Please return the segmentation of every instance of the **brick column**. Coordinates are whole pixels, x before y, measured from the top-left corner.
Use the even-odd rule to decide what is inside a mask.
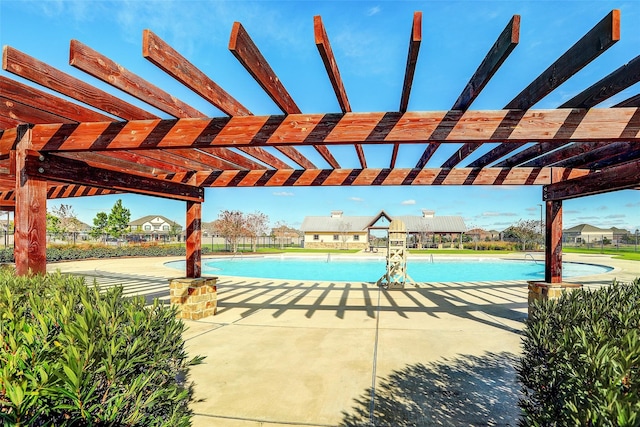
[[[217,277],[200,277],[198,278],[179,278],[170,280],[170,304],[178,307],[178,317],[191,320],[199,320],[205,317],[211,316],[216,314],[217,306]]]

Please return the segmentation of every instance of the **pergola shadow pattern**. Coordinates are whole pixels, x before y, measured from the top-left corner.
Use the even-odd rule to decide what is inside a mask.
[[[315,43],[342,111],[313,114],[303,113],[240,22],[233,24],[228,49],[281,111],[280,115],[257,116],[149,29],[142,32],[142,57],[222,112],[222,117],[210,117],[77,40],[70,41],[70,65],[111,86],[112,92],[105,91],[9,46],[3,47],[2,69],[36,85],[32,86],[0,74],[0,208],[15,209],[17,273],[45,272],[46,200],[127,192],[186,201],[187,277],[201,276],[200,230],[201,208],[206,188],[233,187],[452,185],[542,185],[542,197],[547,206],[546,282],[562,282],[560,255],[562,200],[640,186],[640,94],[604,109],[597,106],[640,80],[640,57],[633,58],[555,109],[536,110],[532,107],[620,40],[620,11],[614,9],[501,109],[485,111],[471,110],[471,105],[520,42],[520,16],[513,15],[472,76],[449,111],[407,111],[422,39],[422,12],[414,12],[400,105],[396,112],[353,112],[321,17],[313,17]],[[365,147],[390,147],[389,167],[369,168]],[[360,167],[343,167],[331,150],[337,146],[352,146]],[[433,164],[434,152],[456,143],[459,149],[441,164]],[[409,161],[399,153],[405,146],[425,145],[422,155]],[[126,102],[117,92],[139,99],[141,107]],[[472,162],[465,159],[484,147],[486,152]],[[485,144],[497,144],[488,151]]]

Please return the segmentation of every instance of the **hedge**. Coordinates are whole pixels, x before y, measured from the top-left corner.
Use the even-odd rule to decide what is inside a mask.
[[[534,303],[525,327],[523,342],[523,356],[517,368],[518,379],[522,385],[523,397],[519,404],[523,412],[520,426],[640,426],[640,278],[629,284],[617,283],[594,291],[580,290],[566,293],[558,300],[542,301]]]
[[[121,257],[143,257],[186,256],[186,248],[182,245],[129,245],[117,246],[95,245],[84,245],[70,246],[64,245],[62,246],[49,246],[46,250],[47,261],[52,262],[69,260],[94,259]],[[13,249],[0,250],[0,263],[9,263],[14,262],[14,258]],[[207,254],[211,252],[209,247],[202,246],[202,253]]]
[[[192,398],[192,384],[188,379],[190,366],[202,362],[200,357],[187,358],[182,336],[185,326],[176,316],[176,309],[156,302],[146,307],[144,298],[123,298],[121,286],[102,291],[95,286],[87,287],[82,278],[55,274],[33,277],[15,277],[13,270],[5,269],[0,273],[0,421],[2,425],[23,426],[188,426],[192,415],[188,405]]]

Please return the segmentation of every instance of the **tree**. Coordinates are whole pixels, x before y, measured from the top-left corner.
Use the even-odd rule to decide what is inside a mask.
[[[268,227],[268,223],[269,219],[267,215],[258,211],[248,214],[245,218],[245,222],[246,230],[251,240],[251,251],[255,253],[255,240],[261,235],[267,234]]]
[[[93,220],[93,226],[89,234],[95,239],[100,238],[104,240],[106,234],[108,229],[108,215],[104,212],[98,212]]]
[[[107,229],[109,234],[115,238],[119,238],[125,233],[129,226],[130,218],[130,211],[122,205],[122,200],[118,199],[114,205],[108,217],[107,223],[108,225]]]
[[[214,223],[214,228],[221,236],[225,238],[230,245],[233,253],[236,253],[238,248],[238,242],[239,238],[247,234],[246,227],[246,220],[244,214],[239,211],[234,211],[224,210],[219,213],[219,217]]]
[[[349,222],[344,222],[344,221],[340,223],[339,227],[339,231],[343,249],[348,249],[348,246],[349,232],[351,228],[351,223]]]
[[[48,212],[47,211],[46,218],[46,223],[47,233],[49,236],[53,235],[57,235],[61,233],[60,223],[60,219],[56,216]]]
[[[514,226],[510,227],[510,233],[513,237],[522,242],[522,249],[526,251],[526,246],[527,242],[535,242],[539,234],[538,232],[539,226],[539,221],[531,220],[519,220]]]
[[[52,208],[52,214],[58,218],[58,233],[62,233],[63,239],[65,239],[68,233],[72,233],[75,241],[75,235],[81,228],[82,223],[77,218],[77,216],[71,205],[60,204],[58,207],[54,206]]]
[[[280,220],[278,221],[277,221],[273,230],[274,231],[274,235],[279,239],[280,244],[280,248],[282,249],[284,244],[285,238],[289,230],[289,228],[284,220]]]

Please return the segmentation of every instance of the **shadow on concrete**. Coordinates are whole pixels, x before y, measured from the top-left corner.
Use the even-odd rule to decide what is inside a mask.
[[[520,411],[517,405],[520,393],[515,370],[518,358],[513,353],[489,353],[483,356],[462,356],[453,360],[445,360],[426,365],[422,364],[409,365],[400,371],[396,371],[387,377],[379,379],[375,390],[368,389],[356,400],[356,404],[350,412],[345,412],[340,427],[400,427],[445,426],[449,427],[464,426],[516,426]]]

